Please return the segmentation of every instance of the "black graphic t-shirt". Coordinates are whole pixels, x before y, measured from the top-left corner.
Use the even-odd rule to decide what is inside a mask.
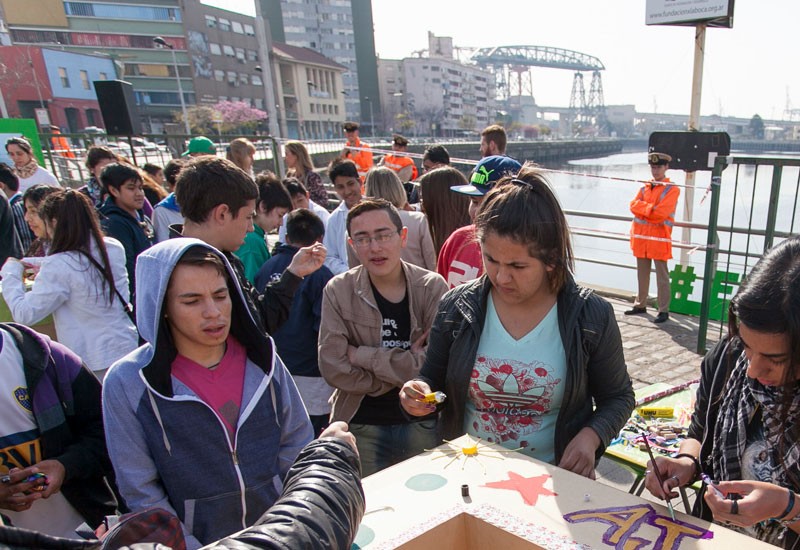
[[[405,350],[409,350],[411,346],[410,335],[410,309],[408,295],[406,294],[401,302],[395,303],[389,301],[380,294],[376,288],[372,285],[372,291],[382,318],[381,347],[386,348],[399,348]],[[351,422],[361,424],[380,425],[401,424],[409,422],[401,411],[399,400],[399,388],[395,388],[384,394],[376,397],[366,396],[364,397],[359,408]]]

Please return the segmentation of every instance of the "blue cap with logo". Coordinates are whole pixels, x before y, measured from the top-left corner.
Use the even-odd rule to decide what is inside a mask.
[[[511,157],[499,155],[495,155],[484,158],[477,164],[470,177],[470,184],[450,187],[451,191],[473,196],[483,196],[493,187],[500,178],[506,175],[516,175],[521,168],[521,164]]]

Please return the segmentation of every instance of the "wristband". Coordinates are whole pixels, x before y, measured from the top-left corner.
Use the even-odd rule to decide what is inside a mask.
[[[792,524],[793,524],[799,520],[800,520],[800,510],[799,512],[790,518],[782,520],[779,520],[779,524],[784,527],[788,527]]]
[[[676,459],[681,458],[688,458],[692,460],[695,468],[694,474],[692,478],[690,479],[689,484],[694,483],[699,480],[702,472],[702,469],[698,458],[690,454],[686,453],[680,453],[672,457]]]
[[[787,507],[781,515],[776,517],[770,518],[773,521],[780,521],[785,519],[794,507],[795,501],[795,493],[791,489],[787,489],[789,496]]]

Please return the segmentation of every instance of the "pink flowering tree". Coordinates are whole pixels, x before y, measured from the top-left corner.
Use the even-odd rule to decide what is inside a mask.
[[[236,133],[253,133],[261,121],[266,121],[267,116],[267,112],[252,107],[247,103],[243,101],[220,101],[211,108],[219,114],[221,119],[221,129],[223,132]]]

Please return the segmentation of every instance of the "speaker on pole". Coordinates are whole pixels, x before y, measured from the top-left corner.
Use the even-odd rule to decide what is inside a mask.
[[[137,107],[135,102],[132,84],[121,80],[105,80],[103,81],[94,81],[94,86],[107,134],[112,135],[137,135],[141,133],[141,125]]]

